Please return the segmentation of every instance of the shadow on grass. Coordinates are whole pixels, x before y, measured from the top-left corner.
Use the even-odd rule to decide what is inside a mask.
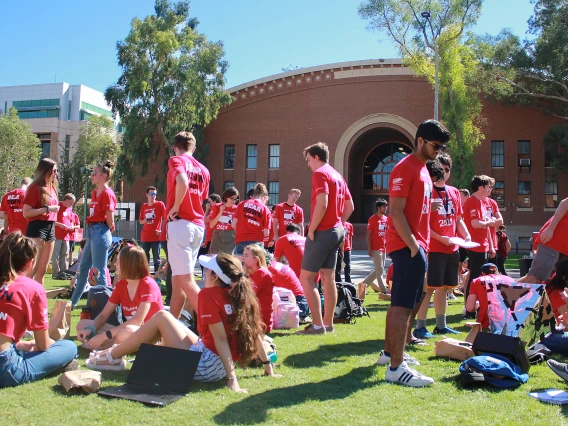
[[[290,407],[302,404],[310,400],[321,401],[337,400],[346,398],[356,392],[377,385],[372,379],[376,374],[376,365],[369,366],[356,368],[345,375],[315,383],[309,383],[275,389],[256,395],[250,396],[240,401],[231,404],[213,418],[215,423],[224,425],[241,424],[257,424],[266,422],[269,410]]]
[[[329,363],[346,362],[352,362],[344,357],[363,356],[373,354],[378,354],[380,350],[384,348],[384,340],[374,339],[372,340],[335,344],[322,345],[312,351],[304,353],[289,355],[282,364],[296,368],[303,368],[322,367]]]

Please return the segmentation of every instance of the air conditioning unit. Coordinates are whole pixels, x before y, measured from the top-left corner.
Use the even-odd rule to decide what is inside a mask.
[[[531,159],[519,159],[519,166],[522,167],[530,167],[531,165]]]

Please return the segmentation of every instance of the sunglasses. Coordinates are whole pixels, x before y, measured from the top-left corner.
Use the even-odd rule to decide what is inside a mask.
[[[157,196],[157,192],[149,192],[148,195],[151,196]]]
[[[438,152],[439,151],[444,151],[447,149],[447,145],[443,145],[437,144],[428,140],[424,139],[425,142],[431,144],[433,147],[434,151]]]

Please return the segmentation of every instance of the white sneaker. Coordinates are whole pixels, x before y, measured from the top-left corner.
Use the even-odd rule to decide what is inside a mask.
[[[408,366],[406,362],[403,362],[394,372],[390,368],[387,368],[385,379],[387,382],[394,383],[406,386],[415,387],[421,387],[433,385],[434,381],[432,378],[423,375]]]
[[[390,356],[385,354],[384,350],[381,350],[377,361],[377,365],[381,366],[382,365],[389,365],[390,363]],[[407,364],[412,365],[418,366],[420,365],[419,361],[414,358],[407,353],[405,351],[404,356],[404,360]]]

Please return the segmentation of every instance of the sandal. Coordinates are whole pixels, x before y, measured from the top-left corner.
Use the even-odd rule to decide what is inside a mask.
[[[126,369],[126,361],[123,357],[119,359],[114,359],[111,354],[111,349],[109,349],[104,351],[98,352],[93,351],[89,356],[89,359],[86,360],[86,366],[91,369],[101,371],[122,371]]]
[[[424,340],[413,337],[409,343],[407,344],[411,345],[424,346],[428,346],[428,342],[427,344]]]

